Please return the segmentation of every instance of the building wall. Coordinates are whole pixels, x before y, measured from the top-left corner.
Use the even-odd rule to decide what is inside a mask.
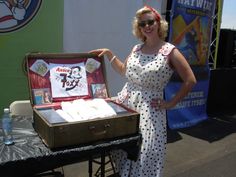
[[[84,0],[71,0],[69,1],[64,1],[64,52],[86,52],[98,48],[110,48],[114,53],[117,57],[118,56],[123,62],[129,54],[135,44],[140,43],[132,34],[132,21],[136,11],[140,8],[145,4],[151,5],[152,6],[160,11],[160,9],[165,9],[166,3],[165,1],[157,0],[145,0],[147,1],[139,0],[131,1],[123,0],[119,0],[114,1],[106,0],[92,1]],[[111,67],[109,62],[106,62],[106,68],[107,74],[108,86],[111,96],[115,96],[122,88],[126,80],[115,72]]]

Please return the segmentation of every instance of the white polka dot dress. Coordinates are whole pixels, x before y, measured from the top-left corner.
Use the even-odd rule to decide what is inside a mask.
[[[140,129],[142,136],[142,143],[140,153],[137,161],[131,161],[127,159],[127,155],[124,151],[120,150],[112,152],[113,160],[121,177],[161,177],[162,175],[164,158],[165,155],[167,134],[166,133],[166,110],[157,110],[150,105],[152,99],[161,98],[163,99],[163,90],[170,78],[173,72],[168,62],[168,55],[173,50],[174,46],[169,43],[165,43],[158,53],[150,55],[144,54],[140,51],[141,45],[136,45],[128,60],[126,74],[128,81],[120,93],[118,93],[118,99],[129,107],[136,110],[140,113]]]

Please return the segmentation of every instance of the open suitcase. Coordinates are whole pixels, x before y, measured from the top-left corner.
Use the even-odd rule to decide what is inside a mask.
[[[111,100],[109,96],[106,82],[104,62],[103,58],[91,54],[83,53],[58,54],[54,53],[41,53],[33,54],[26,55],[26,62],[31,101],[33,109],[34,128],[46,145],[50,148],[54,148],[77,145],[92,144],[102,141],[117,139],[134,135],[139,133],[139,113]]]

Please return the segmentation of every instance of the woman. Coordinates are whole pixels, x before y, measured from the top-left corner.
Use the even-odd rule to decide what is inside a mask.
[[[123,64],[120,59],[114,55],[112,51],[106,48],[90,51],[101,56],[106,56],[109,60],[113,68],[119,73],[126,76],[128,80],[121,92],[118,95],[118,101],[123,103],[140,113],[140,129],[142,136],[142,144],[138,160],[136,162],[128,160],[125,152],[121,150],[114,152],[113,155],[117,170],[122,177],[132,176],[137,177],[158,177],[162,176],[163,170],[163,165],[165,153],[167,136],[166,131],[166,110],[174,107],[181,99],[185,97],[192,88],[196,82],[195,77],[188,63],[182,54],[171,44],[164,41],[167,33],[168,24],[160,15],[156,10],[148,6],[145,6],[137,11],[133,23],[133,34],[143,42],[135,46]],[[174,70],[177,72],[183,81],[182,86],[171,100],[163,100],[163,90],[167,84]]]

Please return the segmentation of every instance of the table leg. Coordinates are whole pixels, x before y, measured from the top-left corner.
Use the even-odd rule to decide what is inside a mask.
[[[105,177],[105,153],[104,150],[101,154],[101,177]]]
[[[91,155],[89,158],[88,164],[89,163],[88,165],[89,167],[88,171],[89,175],[89,177],[92,177],[93,170],[92,167],[92,163],[93,159]]]

